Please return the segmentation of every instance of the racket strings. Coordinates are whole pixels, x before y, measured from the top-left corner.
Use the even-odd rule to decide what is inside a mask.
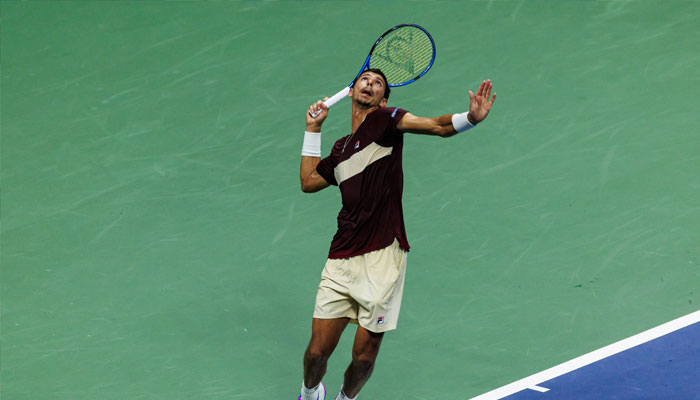
[[[407,82],[420,76],[432,63],[434,50],[432,41],[426,33],[420,29],[412,26],[404,26],[385,35],[375,48],[370,59],[369,67],[381,69],[387,78],[387,84],[393,86]]]

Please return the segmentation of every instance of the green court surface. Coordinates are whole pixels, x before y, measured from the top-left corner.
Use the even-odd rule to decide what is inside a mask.
[[[427,28],[438,43],[434,69],[415,83],[393,91],[390,103],[423,117],[467,111],[468,95],[484,79],[492,79],[498,96],[490,117],[476,129],[449,139],[407,135],[404,150],[404,212],[411,249],[399,329],[386,335],[374,375],[360,394],[361,399],[468,399],[700,308],[700,73],[699,1],[493,1],[328,1],[4,1],[0,3],[1,77],[1,396],[2,400],[297,399],[302,378],[302,355],[309,338],[314,299],[341,201],[336,187],[316,194],[301,193],[298,176],[305,112],[311,102],[341,90],[356,73],[375,38],[394,24],[417,23]],[[335,105],[324,127],[323,152],[350,130],[349,101]],[[349,359],[353,331],[349,329],[330,362],[325,382],[333,399]]]

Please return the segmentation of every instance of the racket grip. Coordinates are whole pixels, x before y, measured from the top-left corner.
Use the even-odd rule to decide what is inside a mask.
[[[329,108],[336,104],[337,103],[344,98],[348,96],[350,88],[351,87],[347,87],[342,90],[324,102],[324,106],[325,105]],[[312,112],[310,111],[309,113],[312,118],[316,118],[321,112],[321,110],[320,110],[316,112]]]

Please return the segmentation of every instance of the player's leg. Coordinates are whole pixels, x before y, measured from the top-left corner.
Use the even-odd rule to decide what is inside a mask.
[[[321,383],[321,379],[325,375],[328,359],[336,347],[343,331],[351,319],[357,319],[357,304],[348,294],[348,290],[343,284],[344,278],[347,274],[345,259],[329,259],[326,263],[318,289],[317,293],[312,326],[312,336],[304,355],[304,378],[301,400],[323,400],[325,395],[325,389]]]
[[[406,260],[406,252],[399,247],[398,240],[391,245],[385,248],[365,254],[354,259],[350,259],[358,272],[351,288],[352,297],[358,304],[358,327],[353,347],[352,362],[347,368],[343,387],[337,399],[345,400],[354,398],[369,378],[374,368],[377,355],[385,332],[396,328],[400,311],[405,278]]]
[[[328,360],[338,343],[343,331],[349,322],[349,318],[327,319],[322,319],[314,318],[312,325],[312,334],[310,342],[304,354],[304,386],[307,388],[316,388],[325,374]]]
[[[360,390],[371,376],[384,334],[383,332],[377,333],[369,331],[361,326],[358,326],[353,346],[352,355],[352,360],[345,373],[343,386],[341,394],[349,398],[355,398]]]

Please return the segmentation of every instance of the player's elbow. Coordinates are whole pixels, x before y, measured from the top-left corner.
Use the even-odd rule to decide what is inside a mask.
[[[312,192],[311,187],[308,183],[303,180],[301,182],[301,188],[302,192],[306,193],[310,193]]]
[[[302,179],[301,182],[301,188],[302,192],[307,193],[312,193],[318,191],[318,188],[310,180],[306,179]]]

